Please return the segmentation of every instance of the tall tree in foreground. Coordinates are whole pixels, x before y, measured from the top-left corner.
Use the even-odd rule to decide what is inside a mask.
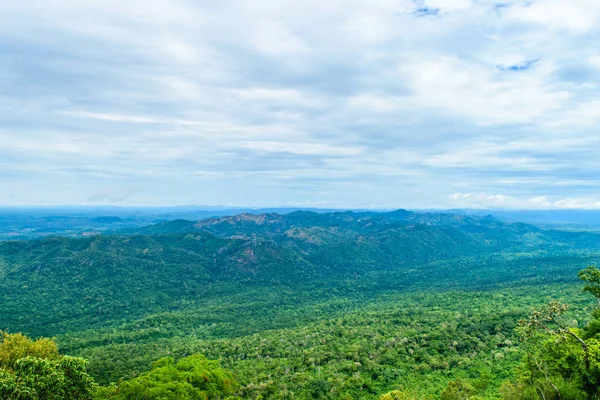
[[[96,395],[98,386],[86,372],[87,362],[81,358],[67,357],[60,356],[55,342],[49,339],[32,340],[20,334],[10,334],[0,331],[0,399],[7,400],[57,400],[61,399],[80,400],[92,400]]]
[[[520,383],[513,385],[506,385],[503,389],[503,395],[506,400],[534,399],[553,400],[592,400],[600,398],[600,310],[596,309],[592,312],[591,321],[581,330],[565,316],[568,306],[557,301],[551,301],[548,305],[533,310],[529,317],[519,322],[518,332],[526,354],[520,373]],[[600,305],[600,271],[595,267],[588,267],[578,274],[581,280],[586,282],[584,291],[593,294]]]
[[[203,400],[222,399],[234,393],[236,385],[232,374],[228,371],[221,368],[218,362],[209,360],[200,355],[193,355],[175,362],[172,358],[164,358],[157,361],[151,371],[129,381],[122,383],[119,389],[118,399],[135,400],[141,399],[148,400]]]

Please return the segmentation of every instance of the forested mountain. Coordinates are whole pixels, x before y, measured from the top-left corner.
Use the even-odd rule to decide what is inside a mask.
[[[515,326],[528,310],[557,294],[575,304],[576,320],[586,320],[585,302],[575,294],[576,271],[600,260],[600,235],[592,232],[549,230],[525,224],[503,222],[491,216],[478,217],[453,214],[417,213],[402,210],[386,213],[361,212],[244,214],[193,221],[176,220],[84,238],[51,237],[38,240],[0,242],[0,329],[32,335],[55,337],[62,352],[84,356],[90,361],[89,372],[102,384],[137,376],[162,357],[176,357],[159,365],[145,379],[146,384],[167,369],[177,376],[177,368],[221,368],[197,358],[177,365],[178,359],[198,352],[219,360],[235,374],[239,387],[225,386],[231,394],[249,398],[373,398],[397,387],[413,387],[419,395],[436,397],[448,383],[459,377],[475,380],[493,374],[483,389],[473,391],[486,398],[498,398],[498,387],[511,376],[521,357]],[[425,376],[433,382],[419,389],[415,384]]]
[[[447,273],[458,272],[462,264],[476,257],[482,264],[494,258],[511,258],[514,253],[551,252],[556,256],[556,251],[595,250],[600,247],[600,234],[543,231],[531,225],[502,223],[490,217],[479,218],[445,214],[416,214],[401,210],[390,213],[342,213],[320,214],[307,212],[255,215],[250,214],[191,222],[179,220],[150,226],[132,235],[97,236],[81,239],[53,237],[37,241],[0,242],[0,307],[3,325],[37,334],[52,334],[80,324],[100,323],[129,314],[135,315],[177,307],[184,301],[202,301],[213,297],[220,287],[235,285],[285,285],[297,288],[328,284],[336,285],[340,280],[351,279],[361,282],[360,276],[377,273],[388,278],[394,275],[390,282],[403,285],[439,279],[439,268],[443,267]],[[468,284],[469,275],[454,275],[452,279]],[[441,264],[437,269],[425,265],[436,262]]]
[[[416,213],[401,209],[391,212],[382,213],[370,212],[355,212],[349,211],[343,212],[321,213],[305,211],[297,211],[286,214],[271,213],[259,214],[253,214],[247,213],[229,216],[210,218],[197,221],[173,220],[142,228],[123,230],[122,232],[145,234],[160,234],[182,232],[207,231],[219,236],[240,236],[263,235],[271,236],[281,234],[293,228],[311,228],[316,227],[345,229],[358,232],[373,232],[387,229],[418,225],[424,225],[451,226],[455,227],[470,226],[504,227],[513,226],[523,227],[525,224],[505,224],[491,216],[481,217],[439,213]],[[529,229],[535,229],[532,225]]]
[[[579,231],[565,231],[539,228],[529,224],[504,222],[490,215],[481,217],[456,214],[432,213],[417,213],[404,210],[397,210],[392,212],[383,213],[367,212],[345,212],[323,213],[300,211],[284,214],[271,213],[263,214],[244,214],[193,221],[181,220],[168,221],[146,227],[122,230],[116,233],[154,236],[177,233],[209,232],[219,237],[248,239],[257,237],[271,239],[279,243],[312,244],[319,246],[365,237],[378,240],[396,235],[408,240],[422,232],[427,232],[433,235],[459,235],[455,238],[459,246],[466,245],[469,240],[474,247],[477,241],[486,250],[508,249],[512,245],[535,247],[552,246],[580,248],[597,248],[599,241],[600,233]]]
[[[197,206],[155,207],[76,206],[71,206],[7,207],[0,206],[0,240],[14,240],[40,238],[59,235],[73,237],[83,237],[117,230],[137,228],[160,222],[171,221],[178,219],[197,219],[251,212],[257,213],[270,212],[289,213],[294,212],[298,208],[277,208],[256,210],[241,208]],[[314,209],[318,212],[329,212],[325,209]]]

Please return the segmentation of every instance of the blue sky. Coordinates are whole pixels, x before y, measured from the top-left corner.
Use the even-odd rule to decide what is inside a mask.
[[[377,207],[600,208],[600,46],[600,3],[596,0],[480,1],[470,0],[292,0],[186,1],[178,0],[4,0],[0,6],[0,204],[65,204],[168,205],[201,204],[244,206]]]

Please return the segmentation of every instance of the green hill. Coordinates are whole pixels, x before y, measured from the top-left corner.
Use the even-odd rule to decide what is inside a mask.
[[[52,237],[40,240],[0,242],[0,330],[55,337],[62,351],[89,358],[92,375],[102,383],[135,377],[162,356],[186,356],[198,351],[223,361],[224,365],[239,374],[242,392],[252,398],[271,391],[285,397],[286,390],[312,399],[308,384],[354,393],[366,384],[365,398],[376,398],[381,391],[394,389],[394,384],[429,378],[436,380],[425,392],[439,392],[449,379],[467,373],[470,368],[483,368],[498,357],[505,357],[494,383],[496,388],[521,356],[505,352],[504,340],[515,341],[513,327],[528,308],[559,292],[578,302],[572,290],[577,271],[600,260],[600,235],[592,232],[545,230],[526,224],[502,222],[493,218],[429,213],[421,214],[400,210],[389,213],[335,213],[247,214],[196,221],[174,220],[116,234],[79,238]],[[319,367],[327,371],[325,376],[343,376],[349,379],[360,369],[354,363],[364,365],[371,377],[353,382],[317,382]],[[466,319],[455,334],[461,340],[439,335],[440,327],[463,312]],[[387,349],[385,344],[403,334],[413,353]],[[265,353],[261,348],[262,339],[283,345]],[[398,334],[384,322],[399,313]],[[471,343],[455,350],[448,352],[442,348],[460,340]],[[293,351],[292,347],[310,346],[305,355]],[[426,346],[429,337],[439,337],[433,347]],[[286,375],[286,364],[295,365],[295,372]],[[415,325],[409,319],[422,321]]]
[[[80,239],[55,237],[39,240],[0,243],[0,326],[35,334],[49,335],[106,323],[115,320],[121,321],[155,312],[178,309],[188,303],[199,304],[221,298],[224,293],[274,285],[282,285],[297,290],[329,285],[337,288],[350,278],[358,285],[377,283],[381,287],[412,284],[426,285],[439,280],[439,270],[452,276],[445,281],[471,284],[470,275],[451,275],[476,257],[482,265],[479,271],[482,276],[493,274],[500,281],[520,278],[522,273],[496,271],[493,259],[504,260],[523,253],[556,257],[559,253],[579,251],[581,255],[599,250],[600,234],[546,231],[524,224],[506,224],[493,219],[440,214],[417,214],[404,211],[390,213],[341,213],[321,214],[301,211],[289,214],[242,215],[194,222],[178,220],[142,228],[142,234],[101,236]]]

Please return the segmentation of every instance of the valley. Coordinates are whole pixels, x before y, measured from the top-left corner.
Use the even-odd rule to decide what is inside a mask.
[[[367,212],[242,214],[194,221],[175,220],[83,238],[56,237],[0,243],[0,329],[36,337],[55,337],[61,353],[82,357],[89,361],[88,373],[101,385],[132,380],[149,370],[152,363],[164,357],[183,358],[197,353],[218,361],[236,377],[235,395],[244,398],[355,398],[376,399],[393,389],[409,390],[417,398],[436,398],[452,380],[465,379],[482,398],[500,398],[500,387],[515,379],[523,354],[515,327],[533,309],[555,298],[572,305],[570,316],[582,327],[589,321],[593,300],[582,294],[576,273],[587,266],[600,264],[600,234],[587,230],[542,229],[528,224],[504,222],[493,217],[400,211],[384,213]]]

